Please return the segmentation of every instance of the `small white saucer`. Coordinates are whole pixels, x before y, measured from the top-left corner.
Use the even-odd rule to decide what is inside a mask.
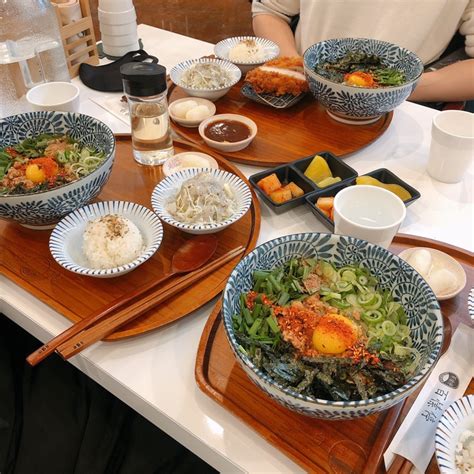
[[[435,294],[435,295],[439,301],[446,300],[454,297],[462,291],[466,284],[467,277],[465,271],[458,261],[446,253],[438,250],[427,247],[413,247],[400,252],[399,257],[406,261],[407,261],[412,253],[417,250],[422,249],[428,250],[431,254],[432,260],[432,265],[437,267],[444,268],[452,272],[456,279],[456,284],[451,291],[447,293]]]
[[[214,103],[209,100],[203,98],[195,97],[187,97],[185,98],[179,99],[172,102],[169,106],[169,114],[172,120],[176,123],[184,127],[190,128],[194,128],[199,126],[202,121],[216,114],[216,107]],[[197,120],[190,120],[185,118],[179,117],[174,113],[174,108],[177,104],[192,100],[199,105],[203,105],[207,107],[209,111],[209,113],[205,118]]]
[[[190,168],[199,168],[218,169],[219,167],[217,161],[211,156],[207,154],[199,152],[190,151],[179,153],[167,159],[163,165],[163,172],[165,176],[169,176],[179,171]],[[192,157],[196,157],[197,159],[193,161]],[[202,162],[202,165],[196,162]]]

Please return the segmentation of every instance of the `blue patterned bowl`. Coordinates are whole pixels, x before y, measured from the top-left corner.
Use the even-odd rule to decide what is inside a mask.
[[[333,118],[344,123],[366,124],[374,122],[379,119],[381,115],[391,111],[403,102],[413,91],[423,71],[423,63],[415,54],[399,46],[379,40],[359,38],[342,38],[322,41],[311,46],[304,52],[304,68],[309,87],[315,98],[321,102]],[[370,54],[374,54],[381,58],[386,66],[392,67],[405,73],[407,80],[403,85],[394,87],[372,88],[367,88],[344,85],[331,81],[315,72],[315,65],[329,61],[335,61],[351,51],[358,51]]]
[[[456,462],[456,452],[460,450],[458,446],[461,434],[467,430],[474,432],[474,395],[467,395],[453,402],[444,413],[439,422],[436,432],[435,439],[436,459],[441,474],[456,474],[461,471]]]
[[[326,419],[351,419],[372,414],[395,405],[415,391],[426,379],[440,354],[443,338],[443,323],[439,305],[431,289],[420,275],[404,261],[385,249],[356,238],[332,234],[306,233],[285,236],[264,243],[247,255],[235,268],[231,274],[223,294],[223,320],[226,334],[236,358],[251,380],[270,396],[288,408],[303,414]],[[333,263],[337,266],[361,263],[375,275],[383,287],[390,289],[396,300],[402,303],[407,314],[414,346],[418,349],[421,355],[421,361],[416,373],[405,385],[392,392],[374,398],[357,401],[332,401],[305,396],[284,387],[256,367],[250,359],[240,351],[233,329],[232,316],[239,311],[239,297],[242,292],[247,292],[252,286],[252,275],[255,270],[270,269],[281,265],[294,256],[305,257],[317,257]]]
[[[138,204],[124,201],[103,201],[80,208],[63,218],[56,226],[50,236],[49,247],[53,257],[59,265],[72,272],[96,278],[110,278],[123,275],[135,269],[153,256],[160,246],[163,238],[163,227],[158,217],[149,209]],[[121,266],[105,269],[90,268],[89,262],[83,251],[83,235],[88,222],[109,214],[115,214],[130,220],[138,227],[144,242],[143,252],[134,260]]]
[[[60,134],[67,134],[81,143],[105,152],[107,157],[102,164],[94,171],[88,175],[75,181],[50,190],[31,194],[0,196],[0,218],[15,221],[27,227],[37,229],[46,229],[51,228],[65,215],[83,206],[97,196],[109,177],[115,156],[115,138],[110,128],[102,122],[92,117],[77,113],[65,113],[46,111],[40,111],[21,114],[0,119],[0,148],[18,143],[26,138],[36,136],[43,133]]]
[[[229,61],[215,58],[200,58],[198,59],[190,59],[176,65],[170,70],[170,77],[173,83],[181,88],[190,96],[204,98],[208,100],[215,101],[228,93],[231,88],[241,79],[241,72],[239,68]],[[187,87],[182,82],[182,76],[185,72],[196,64],[213,64],[226,71],[229,76],[229,80],[224,87],[204,88]]]
[[[199,169],[197,168],[184,169],[172,174],[161,181],[155,188],[152,193],[151,200],[153,210],[160,218],[164,222],[184,232],[197,235],[202,234],[209,234],[219,232],[234,223],[245,215],[249,209],[252,202],[252,197],[251,192],[247,184],[237,176],[232,173],[223,170],[210,168]],[[211,174],[221,185],[228,184],[234,195],[237,202],[236,210],[234,214],[224,221],[216,223],[185,223],[177,220],[167,211],[167,204],[179,191],[184,182],[203,172]]]

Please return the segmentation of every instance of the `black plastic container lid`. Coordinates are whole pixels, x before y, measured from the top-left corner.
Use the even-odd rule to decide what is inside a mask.
[[[128,94],[132,96],[144,97],[157,95],[167,90],[166,75],[166,68],[159,64],[139,62],[133,62],[122,65],[120,68],[124,90]]]

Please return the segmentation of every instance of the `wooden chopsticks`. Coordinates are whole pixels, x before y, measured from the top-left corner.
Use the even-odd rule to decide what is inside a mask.
[[[129,303],[140,296],[158,286],[170,275],[166,274],[164,277],[150,282],[138,288],[132,293],[119,299],[111,305],[108,305],[101,311],[83,319],[70,327],[51,340],[46,343],[27,357],[27,362],[32,366],[36,365],[54,352],[62,344],[70,338],[91,326],[122,306]]]
[[[121,299],[111,306],[105,308],[98,313],[84,319],[75,324],[42,346],[37,350],[28,356],[27,361],[33,367],[57,350],[60,346],[64,345],[71,339],[94,325],[104,320],[106,316],[122,307],[126,304],[132,302],[132,305],[127,308],[129,310],[140,302],[133,303],[134,300],[156,287],[161,283],[163,278],[138,288],[135,292],[123,299]],[[159,297],[162,291],[164,294],[163,299],[161,299],[150,308],[159,304],[183,289],[188,285],[181,286],[188,280],[186,279],[196,276],[188,283],[189,285],[213,271],[219,266],[224,264],[231,260],[243,252],[244,248],[242,246],[228,252],[214,261],[191,273],[187,274],[174,282],[158,290],[149,296]],[[170,293],[170,289],[176,287],[180,289]],[[199,272],[204,272],[199,276],[195,275]],[[212,270],[208,270],[210,266]],[[139,315],[144,313],[142,311]]]
[[[121,326],[135,319],[154,307],[158,305],[194,283],[205,276],[211,273],[238,256],[246,249],[242,246],[239,246],[199,269],[189,273],[182,277],[150,293],[140,300],[132,303],[130,306],[121,309],[112,315],[101,320],[96,324],[87,327],[80,332],[75,334],[71,337],[67,337],[61,344],[57,346],[57,351],[65,360],[75,355],[85,348],[109,335]]]

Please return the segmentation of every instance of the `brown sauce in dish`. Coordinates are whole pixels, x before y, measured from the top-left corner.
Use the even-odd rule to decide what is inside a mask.
[[[247,139],[251,134],[251,129],[245,124],[239,121],[233,120],[218,120],[220,121],[215,121],[206,126],[204,133],[208,138],[217,142],[227,142],[234,143]]]

